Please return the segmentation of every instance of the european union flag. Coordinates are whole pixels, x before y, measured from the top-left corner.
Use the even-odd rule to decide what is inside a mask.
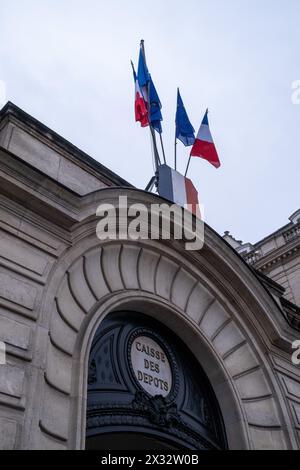
[[[149,93],[150,115],[150,122],[152,126],[157,132],[161,134],[162,133],[162,129],[161,122],[163,120],[161,112],[161,103],[154,85],[150,75],[149,78]]]
[[[180,140],[185,146],[190,146],[194,144],[195,138],[194,133],[195,131],[189,120],[188,116],[186,111],[178,87],[177,92],[177,106],[175,124],[176,122],[176,138]]]
[[[143,52],[142,47],[140,47],[139,59],[138,64],[138,71],[137,76],[139,85],[141,88],[144,87],[148,86],[150,76],[145,60]]]

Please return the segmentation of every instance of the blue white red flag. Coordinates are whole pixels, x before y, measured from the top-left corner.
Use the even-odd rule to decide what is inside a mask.
[[[208,110],[207,110],[203,119],[190,154],[192,156],[196,156],[205,159],[210,163],[217,168],[220,167],[220,161],[213,140],[210,130],[209,126],[208,117]]]
[[[147,105],[143,97],[138,81],[134,67],[133,63],[131,61],[133,71],[133,75],[135,84],[135,118],[136,122],[140,122],[142,127],[145,127],[149,125],[148,114]]]
[[[167,165],[164,164],[159,166],[159,170],[158,191],[160,196],[191,211],[195,215],[200,216],[198,193],[191,180],[178,172]]]

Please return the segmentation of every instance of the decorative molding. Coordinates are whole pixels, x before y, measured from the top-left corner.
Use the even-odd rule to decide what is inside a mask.
[[[97,368],[95,360],[93,359],[90,363],[88,373],[88,384],[90,385],[94,384],[97,380]]]
[[[99,428],[105,429],[105,426],[111,426],[112,423],[117,426],[123,425],[149,427],[149,422],[152,426],[153,430],[164,432],[162,426],[167,428],[168,432],[165,436],[174,437],[187,443],[190,447],[200,450],[215,450],[219,448],[184,422],[178,413],[176,405],[168,403],[162,396],[150,397],[141,391],[137,391],[135,396],[130,405],[110,404],[100,404],[96,403],[89,405],[87,413],[87,427],[88,431]]]
[[[43,432],[52,438],[56,439],[61,442],[67,442],[67,439],[63,436],[59,435],[59,434],[52,431],[47,428],[41,420],[39,422],[39,426],[42,432]]]
[[[180,415],[178,412],[176,404],[171,402],[165,398],[159,395],[152,397],[142,391],[137,391],[134,399],[132,403],[133,409],[137,410],[148,416],[150,422],[160,426],[169,427],[175,424],[182,425],[182,420]]]

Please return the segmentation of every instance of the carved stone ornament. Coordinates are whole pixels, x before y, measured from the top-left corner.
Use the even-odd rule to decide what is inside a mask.
[[[177,409],[177,405],[174,403],[168,403],[164,397],[160,395],[154,397],[150,397],[145,393],[141,391],[137,391],[134,399],[132,403],[133,409],[138,410],[142,412],[148,416],[149,421],[155,424],[167,427],[174,424],[182,424],[182,421]]]

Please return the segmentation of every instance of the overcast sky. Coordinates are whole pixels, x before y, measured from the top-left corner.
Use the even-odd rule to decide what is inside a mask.
[[[130,59],[137,63],[140,38],[144,38],[148,64],[163,106],[163,134],[168,163],[173,164],[174,150],[174,121],[176,102],[176,86],[180,87],[183,100],[194,127],[198,129],[206,108],[210,110],[209,116],[211,129],[222,165],[218,170],[200,158],[192,158],[189,174],[198,190],[200,199],[204,205],[206,221],[221,234],[228,229],[238,239],[255,242],[286,223],[290,214],[300,207],[300,106],[292,103],[292,83],[300,78],[300,0],[153,0],[146,2],[131,0],[0,0],[0,80],[6,84],[6,97],[96,159],[139,188],[144,188],[153,173],[149,132],[134,122],[133,105],[134,91]],[[178,142],[178,169],[184,171],[189,151]]]

